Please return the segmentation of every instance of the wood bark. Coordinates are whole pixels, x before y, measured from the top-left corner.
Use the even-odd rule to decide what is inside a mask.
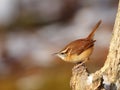
[[[116,14],[116,18],[113,31],[112,36],[111,42],[110,43],[109,52],[105,63],[103,67],[99,70],[94,73],[90,74],[87,70],[88,69],[84,66],[80,66],[76,69],[73,69],[72,71],[72,75],[70,83],[70,85],[72,89],[73,90],[120,90],[120,3],[119,1],[117,16]]]

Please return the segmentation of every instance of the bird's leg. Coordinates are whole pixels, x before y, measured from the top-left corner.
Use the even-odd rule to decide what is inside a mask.
[[[85,66],[85,61],[86,63],[89,59],[90,58],[86,58],[83,62],[81,62],[75,63],[77,64],[73,67],[72,71],[73,70],[80,68],[78,67]]]
[[[79,64],[84,65],[84,63],[85,63],[90,59],[88,58],[87,58],[82,62]]]

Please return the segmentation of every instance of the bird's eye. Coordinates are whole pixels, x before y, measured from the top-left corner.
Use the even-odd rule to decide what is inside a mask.
[[[65,53],[61,52],[62,55]]]

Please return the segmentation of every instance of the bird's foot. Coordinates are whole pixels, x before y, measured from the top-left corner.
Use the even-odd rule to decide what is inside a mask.
[[[85,62],[89,60],[88,59],[87,57],[83,62],[80,62],[75,65],[72,70],[76,70],[83,66],[84,68],[85,66]]]
[[[73,68],[72,70],[74,71],[79,69],[80,67],[85,66],[84,63],[77,63]]]

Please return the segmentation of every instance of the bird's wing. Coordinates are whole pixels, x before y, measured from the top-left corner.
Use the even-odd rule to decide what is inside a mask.
[[[78,55],[82,53],[84,51],[93,46],[94,46],[94,42],[97,40],[84,40],[86,41],[83,40],[80,44],[78,41],[78,45],[73,49],[71,54],[78,54]]]

